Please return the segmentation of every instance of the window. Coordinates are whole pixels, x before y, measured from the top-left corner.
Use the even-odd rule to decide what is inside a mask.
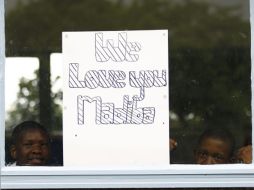
[[[5,1],[5,17],[3,13],[1,19],[5,20],[5,27],[1,26],[2,34],[5,33],[5,44],[1,42],[2,52],[2,59],[5,63],[5,76],[0,82],[5,85],[5,111],[0,112],[2,119],[2,131],[5,135],[5,142],[1,141],[5,148],[1,153],[1,171],[3,188],[15,188],[22,184],[24,188],[33,187],[34,184],[44,184],[44,188],[55,187],[81,187],[85,185],[89,187],[169,187],[235,186],[253,186],[253,167],[252,160],[245,160],[237,155],[237,151],[243,147],[247,148],[252,151],[251,82],[251,37],[250,16],[249,12],[254,6],[247,0],[233,2],[229,0],[217,1],[194,1],[138,0],[116,1],[104,0],[100,1],[84,0],[47,0],[16,1]],[[169,65],[167,74],[169,91],[169,130],[166,135],[168,139],[168,162],[166,166],[151,165],[144,167],[129,167],[121,168],[93,166],[75,167],[64,164],[66,145],[62,138],[64,134],[63,130],[66,126],[66,119],[62,124],[62,112],[66,108],[62,101],[63,94],[63,84],[66,85],[66,81],[62,81],[66,73],[62,73],[62,62],[66,60],[66,55],[63,50],[64,34],[71,36],[71,32],[93,32],[104,31],[104,44],[107,39],[107,31],[126,32],[127,36],[133,31],[156,31],[168,31],[168,53]],[[48,129],[52,139],[51,158],[48,165],[41,167],[7,167],[15,161],[10,151],[11,145],[11,134],[13,127],[25,120],[32,120],[37,121]],[[210,129],[219,128],[219,135],[212,135],[215,139],[223,141],[225,151],[209,151],[207,146],[203,146],[205,140],[213,134]],[[178,145],[170,150],[170,140],[175,140]],[[164,54],[162,48],[158,47],[158,53]],[[4,96],[2,92],[0,102],[4,102]],[[1,64],[1,77],[4,72]],[[83,44],[80,37],[78,43]],[[88,64],[82,68],[90,68]],[[203,131],[207,132],[200,138]],[[1,6],[2,12],[4,7],[2,2]],[[29,180],[35,181],[33,185]],[[225,131],[229,131],[232,137]],[[245,164],[239,162],[251,163]]]

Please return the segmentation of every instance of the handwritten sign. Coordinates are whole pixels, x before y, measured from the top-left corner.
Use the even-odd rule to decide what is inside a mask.
[[[168,35],[167,30],[155,30],[151,31],[125,31],[103,32],[63,32],[64,81],[63,100],[64,109],[63,115],[64,166],[92,167],[140,167],[161,166],[169,164],[169,102],[168,91],[169,87],[168,78]]]

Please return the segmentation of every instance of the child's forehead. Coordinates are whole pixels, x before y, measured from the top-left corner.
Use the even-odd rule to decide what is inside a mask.
[[[19,135],[18,134],[19,138],[23,138],[28,134],[36,133],[40,133],[41,135],[47,137],[45,138],[49,138],[47,132],[42,129],[38,128],[30,128],[22,130],[20,134]]]
[[[217,137],[209,136],[207,136],[202,139],[200,144],[203,144],[209,141],[211,143],[218,142],[219,141],[224,144],[228,145],[229,143],[230,142],[226,139],[221,138]]]

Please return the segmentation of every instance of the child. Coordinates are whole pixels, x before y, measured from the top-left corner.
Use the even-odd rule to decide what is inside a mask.
[[[230,133],[226,130],[224,129],[220,129],[213,128],[206,130],[200,137],[198,142],[198,146],[195,152],[195,160],[197,164],[225,164],[230,163],[230,160],[233,154],[234,148],[234,139]]]
[[[250,164],[252,163],[252,139],[251,135],[247,135],[249,136],[245,139],[245,142],[243,146],[244,147],[239,148],[236,152],[234,158],[235,158],[235,162],[237,163],[241,163]]]
[[[50,140],[49,135],[47,131],[43,126],[36,122],[32,121],[25,121],[16,126],[12,134],[12,144],[10,150],[11,157],[16,161],[11,165],[24,166],[44,166],[48,165],[48,163],[50,156]]]
[[[170,137],[169,148],[170,146],[170,151],[172,151],[176,149],[177,145],[177,141],[171,138]]]
[[[235,156],[236,160],[236,163],[240,163],[251,164],[252,162],[252,145],[247,145],[243,147],[242,147],[238,150],[237,151]]]

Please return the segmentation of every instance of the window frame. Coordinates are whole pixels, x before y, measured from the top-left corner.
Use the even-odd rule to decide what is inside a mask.
[[[178,164],[169,165],[168,168],[124,168],[120,170],[112,168],[75,168],[59,166],[61,167],[5,167],[5,149],[3,148],[5,145],[5,109],[4,104],[5,100],[4,87],[5,42],[4,1],[0,1],[0,135],[1,133],[0,144],[1,147],[0,152],[0,167],[1,181],[0,188],[8,189],[33,188],[118,188],[141,188],[186,187],[254,187],[254,164],[214,165],[205,166],[197,165],[176,165]],[[250,9],[251,35],[254,36],[254,1],[250,1]],[[254,43],[254,38],[252,36],[251,40],[251,60],[254,60],[254,51],[253,47]],[[251,80],[254,76],[254,71],[252,67],[251,72]],[[254,92],[254,81],[252,81],[251,86],[252,91]],[[252,100],[252,113],[254,112],[254,103]],[[252,124],[254,123],[254,119],[252,116]],[[254,132],[252,129],[252,137],[254,136]],[[254,143],[254,138],[252,138],[252,144]],[[254,150],[253,152],[253,163],[254,161]],[[252,99],[254,98],[252,93]]]

